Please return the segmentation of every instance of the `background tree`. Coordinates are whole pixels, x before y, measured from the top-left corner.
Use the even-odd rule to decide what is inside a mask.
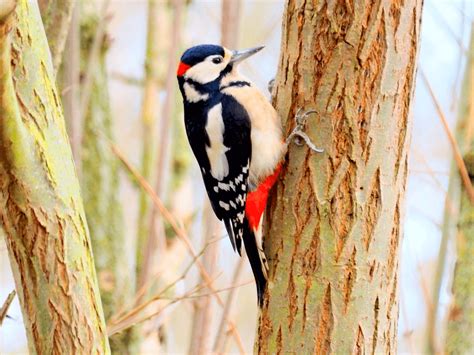
[[[466,354],[474,349],[474,340],[472,336],[474,332],[474,264],[473,260],[474,250],[474,205],[470,199],[467,191],[460,179],[458,169],[453,162],[450,179],[453,192],[446,197],[457,206],[450,207],[447,214],[453,220],[449,223],[453,225],[457,236],[456,241],[457,256],[453,284],[453,298],[448,317],[448,325],[446,343],[446,353],[451,354]],[[464,76],[464,81],[461,94],[456,138],[460,151],[463,156],[472,183],[474,179],[474,96],[473,82],[474,74],[474,26],[471,32],[471,43]],[[431,329],[431,350],[438,350],[435,345],[436,329]],[[459,213],[448,213],[454,208]],[[436,316],[432,316],[435,324]]]
[[[124,221],[122,209],[119,199],[119,163],[110,148],[110,140],[113,140],[113,120],[110,107],[106,55],[110,40],[107,35],[102,37],[100,49],[91,64],[88,60],[89,54],[96,34],[99,17],[96,4],[92,2],[83,2],[81,8],[81,71],[84,73],[88,67],[93,66],[90,101],[84,116],[83,143],[81,158],[82,162],[81,182],[86,214],[91,235],[95,266],[98,277],[100,292],[106,320],[133,299],[135,288],[135,279],[134,274],[126,261],[127,257],[125,244]],[[137,352],[137,339],[133,331],[129,329],[110,338],[111,351],[118,354],[132,354]]]
[[[37,3],[25,0],[20,0],[15,11],[6,22],[2,19],[0,46],[0,118],[0,214],[0,219],[6,234],[6,241],[20,301],[31,353],[109,353],[109,347],[91,251],[89,234],[70,148],[66,134],[60,101],[55,86],[55,79],[46,38]],[[15,29],[9,33],[13,25]]]
[[[325,149],[324,154],[314,154],[306,147],[290,146],[285,167],[267,212],[265,249],[270,261],[269,289],[260,318],[256,348],[259,353],[282,353],[298,351],[304,353],[396,353],[398,310],[398,257],[407,169],[407,155],[410,132],[409,110],[416,66],[421,10],[421,0],[368,2],[364,1],[326,2],[302,2],[288,0],[283,19],[283,39],[275,92],[275,105],[284,120],[287,133],[292,128],[298,108],[315,110],[315,114],[308,116],[308,135],[317,145]]]

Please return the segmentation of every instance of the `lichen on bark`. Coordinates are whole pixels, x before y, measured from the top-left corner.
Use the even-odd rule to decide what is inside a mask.
[[[110,353],[90,245],[90,240],[77,178],[64,123],[60,101],[57,93],[49,50],[37,3],[24,0],[20,0],[12,17],[15,25],[11,35],[11,44],[2,28],[0,70],[0,219],[5,232],[8,251],[22,310],[30,352],[44,354],[81,353]]]
[[[396,353],[398,310],[398,252],[400,243],[410,130],[409,109],[413,91],[420,27],[421,1],[306,1],[288,0],[283,20],[281,57],[276,81],[274,102],[288,134],[294,124],[294,118],[299,108],[317,111],[308,118],[307,133],[316,145],[325,149],[324,154],[315,154],[308,149],[291,144],[287,156],[287,163],[270,201],[265,224],[265,251],[270,261],[269,284],[260,318],[255,350],[259,353]]]

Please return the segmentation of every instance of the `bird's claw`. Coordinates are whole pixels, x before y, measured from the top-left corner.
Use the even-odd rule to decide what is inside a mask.
[[[317,112],[314,110],[310,110],[302,113],[302,108],[299,108],[296,114],[295,118],[296,124],[293,130],[287,138],[285,143],[289,144],[294,137],[295,139],[295,143],[299,146],[303,145],[302,139],[310,149],[316,152],[320,153],[324,152],[325,149],[317,148],[308,136],[304,131],[305,126],[306,124],[307,116]]]

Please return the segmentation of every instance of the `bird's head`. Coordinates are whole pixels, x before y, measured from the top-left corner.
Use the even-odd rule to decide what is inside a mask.
[[[192,47],[186,50],[183,54],[180,61],[177,72],[178,79],[191,80],[202,85],[210,83],[230,72],[237,66],[237,64],[261,50],[263,46],[237,51],[228,49],[222,46],[205,44]]]

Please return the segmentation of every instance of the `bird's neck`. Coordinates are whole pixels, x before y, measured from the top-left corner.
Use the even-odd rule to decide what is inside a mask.
[[[187,104],[201,104],[217,96],[222,95],[222,90],[231,86],[241,87],[246,86],[251,86],[251,82],[235,70],[225,73],[215,80],[204,84],[191,79],[183,79],[180,83],[180,88],[184,99]]]

